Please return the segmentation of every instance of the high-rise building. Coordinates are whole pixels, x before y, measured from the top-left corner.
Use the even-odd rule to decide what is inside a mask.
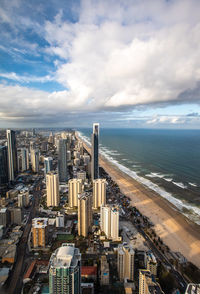
[[[53,133],[51,132],[49,136],[48,141],[50,144],[53,144],[54,140]]]
[[[28,148],[22,148],[21,151],[21,170],[22,172],[28,170],[29,168],[29,153]]]
[[[79,158],[75,158],[73,162],[74,162],[74,166],[77,166],[77,168],[80,164],[80,159]]]
[[[149,252],[146,252],[146,256],[145,256],[146,258],[145,259],[146,269],[150,271],[150,273],[154,275],[156,278],[157,274],[157,263],[156,259],[154,255],[151,251],[147,251]]]
[[[96,209],[100,208],[101,204],[102,205],[104,206],[106,203],[106,183],[107,185],[106,179],[95,179],[93,182],[93,208]]]
[[[150,271],[146,270],[140,270],[139,275],[139,294],[153,294],[151,293],[158,294],[164,294],[164,293],[161,288],[159,284],[160,283],[155,282],[155,280],[151,274]]]
[[[81,255],[79,249],[75,248],[74,244],[63,243],[62,246],[57,249],[51,256],[49,263],[49,293],[52,294],[81,294]]]
[[[82,170],[80,171],[78,171],[77,174],[77,179],[81,179],[83,184],[86,182],[86,172]]]
[[[67,152],[67,162],[70,163],[71,161],[71,151],[69,149]]]
[[[80,179],[70,179],[68,182],[68,200],[69,206],[70,208],[77,207],[78,207],[78,194],[81,194],[83,191],[82,180]]]
[[[8,182],[8,168],[7,151],[7,147],[5,146],[0,146],[0,191]]]
[[[35,141],[30,141],[30,151],[35,149],[36,147]]]
[[[99,125],[98,123],[94,123],[93,126],[92,143],[91,155],[92,159],[91,166],[91,172],[92,180],[100,178],[99,177]]]
[[[90,156],[86,153],[84,153],[83,158],[84,165],[88,166],[87,165],[89,164],[90,160]]]
[[[11,208],[9,209],[10,211],[10,216],[11,224],[15,224],[20,225],[22,224],[22,213],[21,208]]]
[[[59,188],[58,174],[51,172],[46,175],[46,180],[47,198],[47,204],[48,208],[50,206],[56,207],[54,206],[59,206],[60,201]]]
[[[79,149],[80,153],[81,156],[82,154],[83,156],[84,152],[83,142],[79,141],[78,144]]]
[[[44,248],[46,245],[48,237],[48,218],[34,218],[32,221],[32,236],[33,248],[37,248],[40,247]]]
[[[16,177],[18,168],[17,165],[17,152],[16,143],[15,132],[12,130],[7,130],[7,138],[8,156],[8,170],[9,180],[10,182],[14,181],[15,177]]]
[[[48,172],[52,171],[53,167],[53,161],[52,157],[45,157],[44,160],[44,168],[45,174],[50,173]]]
[[[43,143],[42,141],[41,148],[42,153],[43,152],[47,152],[48,148],[48,142],[44,141]]]
[[[62,227],[63,229],[64,225],[64,215],[59,212],[57,216],[56,217],[56,227]]]
[[[91,228],[92,222],[92,205],[91,194],[87,192],[86,192],[84,193],[83,193],[78,196],[78,235],[81,236],[86,237]]]
[[[105,205],[100,207],[100,223],[101,231],[103,231],[108,239],[111,239],[115,241],[120,240],[119,233],[119,210],[117,206],[111,205]]]
[[[62,182],[66,182],[68,178],[67,163],[67,140],[65,139],[59,139],[58,144],[58,163],[59,177],[59,181]]]
[[[31,157],[32,171],[38,173],[39,171],[39,150],[37,149],[31,149]]]
[[[26,193],[22,193],[18,194],[18,207],[27,207],[29,204],[29,192],[24,192]]]
[[[1,208],[0,211],[0,225],[3,225],[5,227],[9,224],[10,220],[10,216],[9,211],[7,208]]]
[[[134,257],[135,253],[132,247],[127,245],[126,246],[120,245],[119,244],[118,253],[118,258],[117,262],[118,268],[118,272],[120,280],[120,281],[124,281],[122,280],[126,279],[134,280]]]
[[[80,159],[80,152],[78,151],[74,151],[74,158],[77,159],[77,158]]]

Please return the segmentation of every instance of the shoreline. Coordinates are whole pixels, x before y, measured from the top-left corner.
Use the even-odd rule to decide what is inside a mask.
[[[172,251],[181,252],[187,259],[200,268],[200,226],[192,222],[178,211],[174,205],[159,195],[159,194],[143,185],[122,171],[111,162],[101,155],[100,156],[100,164],[111,177],[119,186],[122,193],[131,199],[131,205],[136,206],[139,211],[150,219],[154,225],[154,229],[156,233]],[[81,138],[85,148],[90,154],[90,146],[89,148]]]

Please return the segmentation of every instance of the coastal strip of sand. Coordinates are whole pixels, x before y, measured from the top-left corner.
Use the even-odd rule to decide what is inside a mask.
[[[154,224],[154,228],[157,234],[171,250],[181,252],[187,259],[200,268],[200,226],[190,221],[177,210],[176,207],[158,194],[135,180],[123,172],[116,166],[100,155],[100,164],[104,169],[119,186],[122,193],[129,197],[132,205],[137,207],[143,215],[147,216]],[[84,142],[84,147],[90,154],[90,148]]]

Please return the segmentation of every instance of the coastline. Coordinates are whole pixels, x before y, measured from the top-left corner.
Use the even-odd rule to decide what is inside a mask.
[[[129,197],[131,200],[131,204],[139,209],[143,215],[147,216],[151,220],[154,225],[154,228],[157,234],[171,250],[181,252],[186,258],[200,268],[200,226],[190,221],[177,210],[175,206],[155,192],[140,183],[122,171],[116,166],[100,154],[100,164],[105,170],[119,186],[122,193]],[[83,140],[84,147],[90,154],[90,149]]]

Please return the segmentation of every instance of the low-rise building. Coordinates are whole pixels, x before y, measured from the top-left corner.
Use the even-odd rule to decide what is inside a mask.
[[[97,267],[95,266],[82,266],[81,269],[81,276],[82,278],[86,278],[91,279],[95,281],[97,280]]]
[[[107,261],[107,259],[105,255],[101,256],[101,276],[100,281],[101,285],[109,285],[109,265]]]
[[[0,248],[0,256],[2,260],[2,263],[7,262],[13,264],[15,262],[16,254],[16,245],[14,244],[6,244],[2,245],[1,243]]]
[[[149,252],[146,252],[146,257],[145,261],[146,265],[146,269],[150,271],[150,273],[154,275],[156,278],[157,274],[157,261],[154,255],[151,251],[147,251]]]

